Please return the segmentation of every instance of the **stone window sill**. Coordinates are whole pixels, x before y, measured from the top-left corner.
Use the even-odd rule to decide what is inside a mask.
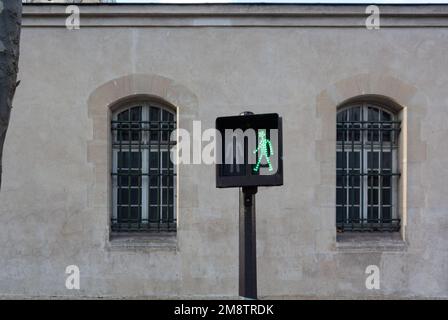
[[[177,238],[176,233],[171,232],[169,233],[112,233],[110,239],[108,243],[108,249],[111,251],[156,251],[160,250],[167,251],[177,251]]]
[[[403,241],[399,232],[385,232],[371,233],[349,232],[345,232],[343,233],[338,233],[337,236],[336,248],[338,251],[361,252],[367,252],[406,251],[407,245],[405,241]]]

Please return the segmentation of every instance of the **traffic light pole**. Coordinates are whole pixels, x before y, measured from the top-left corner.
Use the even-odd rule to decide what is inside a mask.
[[[244,298],[253,299],[257,299],[257,279],[256,256],[256,240],[255,195],[257,192],[257,187],[241,187],[239,194],[239,296]]]
[[[216,166],[216,188],[239,188],[239,297],[249,299],[257,299],[257,273],[256,250],[256,220],[255,197],[259,186],[269,187],[283,185],[282,129],[282,120],[277,113],[256,114],[246,111],[237,116],[217,117],[215,123],[216,129],[224,139],[218,147],[220,161]],[[233,131],[238,130],[246,131],[247,129],[256,130],[255,141],[249,141],[250,135],[243,135],[243,140],[234,137],[225,138],[228,129]],[[266,159],[268,168],[261,168],[261,159]],[[243,163],[237,158],[236,154],[244,154],[244,159]],[[264,169],[268,169],[272,174],[264,174]],[[227,156],[233,156],[228,164]],[[274,153],[276,158],[271,160]],[[227,154],[230,149],[231,153]]]

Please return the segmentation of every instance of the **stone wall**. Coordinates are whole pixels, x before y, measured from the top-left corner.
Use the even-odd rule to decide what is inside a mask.
[[[176,108],[180,127],[190,129],[193,120],[201,120],[203,128],[212,127],[217,116],[238,114],[246,109],[257,113],[277,112],[284,118],[284,187],[260,188],[257,197],[258,284],[260,297],[356,298],[427,297],[448,298],[448,244],[446,143],[448,114],[446,93],[448,57],[448,6],[381,6],[381,30],[366,30],[364,6],[275,5],[107,6],[81,6],[81,29],[66,30],[64,7],[25,5],[21,48],[20,79],[5,148],[4,183],[0,196],[0,296],[7,297],[235,297],[238,293],[238,189],[215,189],[214,167],[206,165],[181,165],[178,172],[178,231],[175,237],[149,237],[141,239],[111,240],[109,228],[110,203],[109,184],[110,161],[108,152],[110,107],[119,100],[140,97],[163,100]],[[401,234],[337,241],[335,225],[335,117],[338,105],[357,95],[386,99],[395,105],[403,122],[401,163],[405,169],[400,180],[400,212],[404,224]],[[365,268],[373,263],[381,269],[381,290],[367,290]],[[67,290],[65,268],[72,263],[80,267],[81,290]]]

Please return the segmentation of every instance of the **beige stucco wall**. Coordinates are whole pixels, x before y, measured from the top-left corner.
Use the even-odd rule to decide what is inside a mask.
[[[448,243],[446,142],[447,130],[448,7],[386,7],[383,29],[365,30],[363,7],[277,6],[81,6],[81,30],[64,29],[64,6],[26,6],[21,44],[20,79],[5,147],[4,182],[0,195],[0,296],[35,297],[41,296],[92,297],[236,297],[238,292],[238,189],[215,189],[214,167],[205,165],[182,165],[178,173],[178,232],[176,238],[122,242],[109,240],[109,205],[108,108],[118,100],[136,96],[156,97],[173,105],[178,111],[179,126],[189,129],[193,120],[201,120],[203,128],[213,127],[216,116],[235,115],[247,109],[257,113],[278,112],[284,119],[284,187],[260,188],[257,197],[258,284],[260,297],[448,297]],[[401,162],[405,169],[401,180],[403,227],[400,241],[358,242],[354,245],[336,242],[335,219],[335,117],[337,106],[351,97],[368,94],[389,97],[400,106],[400,115],[404,120]],[[381,290],[367,290],[365,268],[373,263],[381,269]],[[81,273],[81,290],[67,290],[65,268],[72,264],[79,266]],[[101,15],[109,10],[122,14],[115,18]],[[409,11],[415,15],[410,18],[398,14]],[[337,13],[328,18],[324,12]]]

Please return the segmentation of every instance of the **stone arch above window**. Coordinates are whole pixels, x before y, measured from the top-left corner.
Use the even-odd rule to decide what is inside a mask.
[[[351,97],[340,103],[337,107],[338,113],[342,108],[346,108],[349,106],[356,104],[368,103],[373,104],[382,109],[392,114],[396,114],[403,110],[403,106],[393,99],[389,97],[377,94],[364,94],[357,96]]]
[[[198,101],[196,96],[186,87],[172,80],[162,76],[151,74],[132,74],[111,80],[101,85],[92,92],[88,99],[88,113],[92,126],[92,136],[87,145],[87,160],[92,165],[93,179],[88,191],[89,199],[89,206],[101,211],[102,221],[100,225],[109,226],[111,219],[112,205],[112,185],[111,176],[112,160],[110,156],[111,152],[111,121],[114,113],[130,103],[148,101],[161,105],[173,111],[176,116],[177,127],[181,127],[189,130],[192,126],[192,120],[198,117]],[[191,207],[195,205],[195,197],[183,197],[178,199],[177,207]],[[178,168],[177,175],[182,175],[184,180],[189,180],[189,172],[183,168]],[[178,185],[178,194],[188,194],[182,191],[182,186]],[[178,220],[177,225],[182,221]]]
[[[144,97],[156,100],[160,100],[171,105],[177,109],[182,109],[181,112],[197,114],[197,97],[186,87],[168,78],[159,75],[141,74],[133,74],[111,80],[100,86],[92,92],[88,100],[88,109],[90,117],[104,113],[105,108],[112,108],[126,101],[138,99]]]

